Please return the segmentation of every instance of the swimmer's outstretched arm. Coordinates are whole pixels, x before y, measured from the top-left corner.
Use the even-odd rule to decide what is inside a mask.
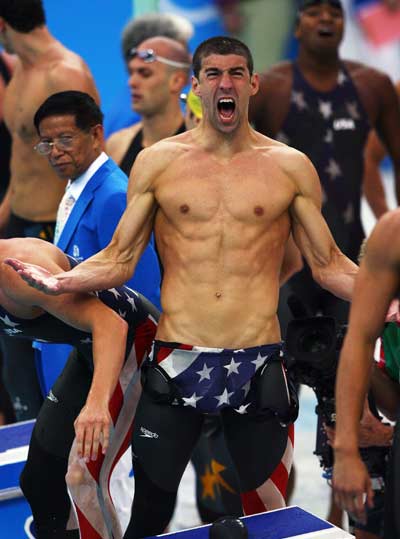
[[[58,318],[73,327],[92,334],[92,347],[94,370],[92,382],[85,404],[75,422],[78,455],[88,460],[97,458],[100,444],[103,454],[107,450],[112,422],[109,410],[109,402],[116,385],[123,363],[125,355],[128,325],[120,316],[94,296],[88,294],[74,293],[65,294],[61,297],[47,296],[28,286],[6,264],[0,264],[0,286],[3,293],[15,304],[31,307],[38,307]],[[49,270],[59,272],[62,268],[46,253],[51,247],[54,252],[58,251],[55,246],[46,245],[36,253],[30,248],[29,259],[39,263]]]
[[[343,254],[336,244],[326,222],[321,213],[321,186],[316,170],[308,158],[303,154],[296,152],[292,159],[282,160],[282,166],[294,181],[297,191],[290,209],[293,236],[296,243],[311,269],[314,280],[321,286],[340,298],[350,301],[353,289],[355,277],[359,267]]]
[[[130,178],[128,192],[128,205],[108,246],[100,252],[78,265],[70,271],[55,274],[35,265],[28,264],[16,259],[8,258],[3,261],[12,267],[30,286],[48,294],[57,295],[62,293],[75,291],[88,292],[105,289],[121,285],[130,279],[151,235],[156,208],[156,203],[153,191],[153,181],[164,165],[160,163],[163,153],[160,160],[156,152],[150,148],[141,152],[135,162]]]

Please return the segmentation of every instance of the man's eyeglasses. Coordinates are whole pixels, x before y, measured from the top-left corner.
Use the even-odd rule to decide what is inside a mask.
[[[190,64],[182,62],[171,60],[167,58],[160,56],[155,53],[153,49],[148,49],[138,50],[135,46],[129,50],[128,55],[128,61],[136,57],[142,60],[146,63],[152,63],[156,61],[175,67],[182,68],[190,68]]]
[[[61,151],[68,151],[72,149],[73,145],[73,140],[79,133],[67,136],[63,136],[54,138],[52,142],[46,141],[42,141],[38,143],[38,144],[34,146],[34,150],[41,155],[45,156],[50,154],[52,150],[53,146],[55,146]]]

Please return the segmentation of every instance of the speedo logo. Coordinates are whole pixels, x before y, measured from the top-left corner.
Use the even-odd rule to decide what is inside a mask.
[[[153,432],[152,432],[144,427],[140,427],[140,431],[142,434],[140,435],[141,437],[157,439],[159,436],[157,433]]]
[[[343,118],[339,119],[335,119],[333,123],[334,130],[336,131],[351,130],[355,130],[356,126],[354,120],[351,118]]]
[[[50,389],[48,396],[47,394],[47,399],[48,399],[53,402],[57,403],[59,402],[57,398]]]

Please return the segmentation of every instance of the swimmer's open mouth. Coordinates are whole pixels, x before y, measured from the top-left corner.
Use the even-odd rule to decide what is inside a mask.
[[[220,98],[218,101],[217,105],[218,111],[220,115],[223,119],[231,119],[235,111],[236,106],[235,101],[231,98]]]
[[[320,28],[318,31],[319,36],[324,37],[332,37],[335,35],[333,30],[331,30],[327,28]]]

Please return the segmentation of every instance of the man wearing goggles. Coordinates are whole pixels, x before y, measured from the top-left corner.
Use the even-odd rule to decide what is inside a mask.
[[[137,57],[142,60],[146,63],[152,63],[157,61],[173,67],[186,69],[190,69],[190,63],[175,61],[156,54],[153,49],[145,49],[141,50],[135,47],[133,47],[129,52],[129,60]]]
[[[180,105],[180,95],[188,80],[190,65],[190,56],[183,44],[169,38],[159,36],[145,40],[140,46],[130,49],[127,62],[129,77],[128,84],[131,92],[132,104],[132,109],[141,115],[141,122],[116,132],[108,139],[106,147],[109,154],[128,176],[138,153],[143,149],[160,140],[185,131],[184,119]]]

